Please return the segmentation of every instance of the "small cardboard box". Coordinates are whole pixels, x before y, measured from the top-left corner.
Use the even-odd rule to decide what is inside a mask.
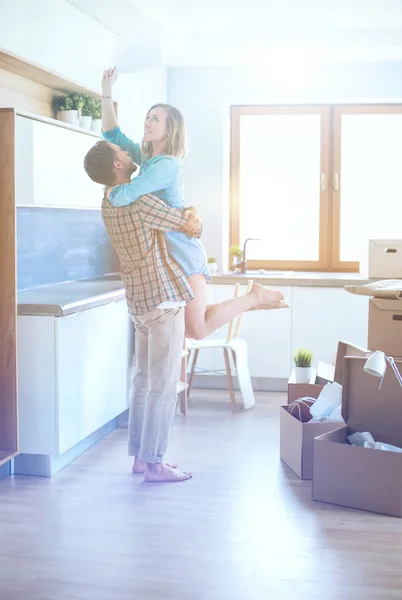
[[[397,517],[402,517],[402,453],[392,452],[353,446],[347,443],[347,436],[356,432],[370,432],[376,441],[387,443],[402,447],[402,390],[389,364],[381,388],[379,379],[366,373],[363,369],[366,359],[361,357],[345,357],[344,362],[342,413],[346,425],[338,429],[315,438],[314,443],[313,484],[313,499],[315,500]],[[402,371],[402,360],[397,360],[395,365]]]
[[[287,464],[300,479],[312,479],[313,471],[313,448],[314,438],[344,425],[343,421],[319,422],[311,422],[303,423],[289,413],[289,405],[283,405],[280,409],[280,454],[281,460]]]
[[[300,479],[311,479],[313,471],[313,446],[314,438],[344,425],[344,421],[311,422],[303,423],[288,413],[290,403],[304,396],[317,398],[326,383],[330,381],[342,382],[343,361],[346,354],[365,356],[367,350],[343,341],[338,343],[335,367],[320,362],[317,371],[317,375],[313,375],[312,382],[308,384],[296,384],[291,376],[288,385],[288,404],[280,407],[280,457],[295,473]]]
[[[369,302],[368,346],[371,351],[382,350],[385,354],[393,356],[402,356],[402,300],[398,299],[393,299],[371,298]]]
[[[370,239],[360,260],[360,273],[364,276],[370,279],[397,279],[402,278],[402,239]]]

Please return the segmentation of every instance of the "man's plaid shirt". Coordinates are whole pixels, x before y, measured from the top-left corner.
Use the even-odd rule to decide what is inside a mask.
[[[170,256],[167,249],[164,232],[185,229],[186,221],[181,210],[170,207],[153,195],[143,195],[130,205],[123,207],[114,207],[105,196],[102,205],[102,215],[105,226],[120,261],[120,274],[125,287],[127,301],[130,314],[141,315],[151,311],[164,301],[190,301],[194,296],[180,267]]]

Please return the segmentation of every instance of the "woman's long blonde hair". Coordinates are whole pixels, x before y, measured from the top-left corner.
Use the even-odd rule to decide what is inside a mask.
[[[147,117],[153,109],[161,107],[165,109],[167,113],[167,118],[166,122],[167,128],[167,138],[165,147],[163,153],[171,156],[184,157],[186,149],[186,139],[184,121],[182,114],[176,107],[167,104],[159,103],[151,107],[148,112]],[[152,155],[152,142],[148,142],[142,141],[141,148],[142,154],[147,158]]]

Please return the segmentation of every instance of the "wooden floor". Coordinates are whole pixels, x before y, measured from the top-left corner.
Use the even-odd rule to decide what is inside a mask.
[[[0,600],[364,600],[402,599],[402,520],[384,517],[312,502],[310,482],[302,482],[280,463],[278,449],[278,407],[283,398],[281,394],[260,394],[254,411],[232,415],[225,392],[208,392],[196,390],[187,417],[177,416],[172,436],[171,456],[180,459],[181,467],[194,472],[194,480],[185,483],[154,486],[141,483],[141,477],[130,475],[130,460],[126,455],[126,429],[118,429],[51,480],[25,477],[8,478],[0,484]]]

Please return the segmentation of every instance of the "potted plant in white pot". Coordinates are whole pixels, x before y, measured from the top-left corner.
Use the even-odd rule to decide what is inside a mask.
[[[307,349],[301,348],[294,353],[295,375],[296,383],[309,383],[311,377],[312,371],[312,366],[313,352]]]
[[[91,126],[92,118],[92,110],[93,98],[89,95],[82,96],[83,104],[80,114],[79,123],[81,128],[88,130],[90,130]]]
[[[81,96],[75,93],[65,95],[58,95],[54,97],[54,109],[56,113],[57,118],[62,121],[71,125],[78,127],[79,125],[79,112],[83,105],[83,100]]]
[[[241,248],[239,244],[233,244],[230,248],[230,264],[229,268],[234,271],[238,270],[240,267],[241,263],[243,259],[243,253]]]
[[[91,130],[95,132],[101,134],[102,116],[101,100],[97,98],[92,98],[91,115],[92,117]]]
[[[210,269],[211,274],[216,273],[218,270],[218,265],[215,258],[212,257],[208,259],[209,271]]]

